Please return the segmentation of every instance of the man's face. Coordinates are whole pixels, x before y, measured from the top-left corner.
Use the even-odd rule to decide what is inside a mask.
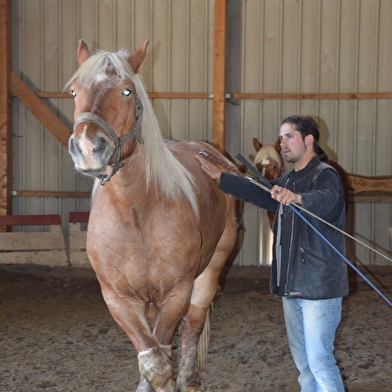
[[[301,159],[307,150],[307,147],[304,141],[300,132],[295,130],[292,124],[286,123],[281,126],[280,131],[279,138],[283,156],[286,162],[294,163]]]

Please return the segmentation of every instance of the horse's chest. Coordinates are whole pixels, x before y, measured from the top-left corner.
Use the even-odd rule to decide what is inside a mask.
[[[87,239],[87,251],[93,263],[103,263],[115,266],[121,266],[132,264],[142,265],[146,268],[154,268],[155,263],[162,263],[169,260],[183,259],[188,252],[189,247],[193,248],[198,243],[198,239],[190,225],[178,224],[172,217],[161,214],[157,210],[154,214],[150,211],[142,212],[131,209],[127,215],[112,215],[98,214],[90,218]]]

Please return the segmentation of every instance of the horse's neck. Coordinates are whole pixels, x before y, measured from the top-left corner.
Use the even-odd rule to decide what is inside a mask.
[[[147,186],[147,176],[145,167],[144,155],[142,149],[136,149],[134,153],[129,157],[123,160],[124,166],[116,172],[107,184],[105,184],[99,193],[99,197],[102,197],[114,203],[118,202],[119,205],[126,206],[131,206],[134,204],[141,204],[146,198],[148,193],[151,192],[150,186]],[[98,185],[99,188],[102,185]]]

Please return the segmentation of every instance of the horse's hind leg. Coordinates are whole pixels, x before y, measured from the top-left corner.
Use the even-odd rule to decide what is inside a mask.
[[[209,265],[206,269],[195,281],[190,305],[186,314],[183,318],[181,325],[181,340],[182,346],[180,370],[177,380],[177,389],[181,392],[201,392],[200,383],[200,371],[205,369],[199,369],[200,359],[205,360],[207,353],[208,345],[206,345],[199,351],[204,351],[203,358],[198,358],[198,349],[200,337],[206,324],[206,318],[217,289],[220,270],[216,265]]]
[[[181,328],[182,351],[181,356],[180,371],[177,380],[177,390],[181,392],[201,392],[202,390],[200,386],[200,373],[197,350],[199,339],[204,327],[207,310],[191,304],[187,313],[183,320]]]
[[[234,245],[236,236],[236,226],[235,219],[233,214],[231,222],[227,222],[226,229],[217,246],[214,254],[205,270],[195,279],[190,304],[187,311],[182,320],[181,329],[181,339],[182,347],[180,369],[177,379],[177,390],[181,392],[201,392],[200,381],[200,370],[205,370],[199,368],[200,358],[198,359],[198,345],[201,349],[199,342],[200,337],[206,324],[206,317],[217,290],[220,273]],[[204,350],[203,361],[206,360],[208,346],[203,344],[202,353]]]

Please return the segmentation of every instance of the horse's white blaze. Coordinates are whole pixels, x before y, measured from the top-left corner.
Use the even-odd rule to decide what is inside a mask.
[[[270,159],[268,158],[264,158],[261,163],[262,167],[262,171],[261,172],[262,176],[265,176],[266,171],[266,167],[269,163],[270,165]]]
[[[86,160],[92,159],[94,147],[94,145],[86,136],[86,130],[84,129],[79,141],[79,148],[80,148],[83,155],[85,156]]]

